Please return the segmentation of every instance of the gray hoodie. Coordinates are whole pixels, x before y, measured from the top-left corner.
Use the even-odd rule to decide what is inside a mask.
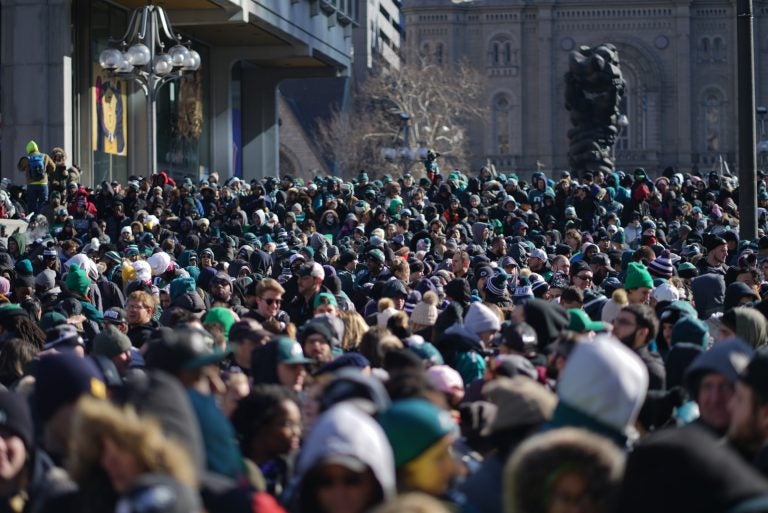
[[[353,404],[342,402],[325,412],[318,420],[304,441],[302,450],[299,455],[293,488],[294,494],[289,499],[290,503],[295,504],[297,513],[312,513],[307,507],[311,505],[313,492],[308,488],[312,485],[305,480],[306,475],[319,464],[337,458],[357,460],[370,468],[382,489],[384,500],[392,498],[396,492],[394,458],[391,447],[385,434],[376,421]]]

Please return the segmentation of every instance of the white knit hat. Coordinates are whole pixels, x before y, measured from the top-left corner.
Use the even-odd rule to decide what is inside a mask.
[[[479,335],[484,332],[494,330],[499,331],[501,327],[499,317],[491,309],[479,302],[474,302],[470,307],[464,321],[464,325],[469,331]]]
[[[577,344],[567,361],[557,385],[559,401],[624,434],[634,424],[645,399],[649,380],[647,368],[639,357],[612,335],[601,335],[592,340],[584,340]]]
[[[415,306],[411,314],[410,319],[411,323],[426,326],[433,326],[436,322],[438,316],[438,312],[437,308],[438,298],[436,293],[432,291],[427,291],[420,302]]]
[[[666,281],[654,289],[651,295],[655,300],[659,302],[664,301],[676,301],[680,299],[680,294],[678,288]]]

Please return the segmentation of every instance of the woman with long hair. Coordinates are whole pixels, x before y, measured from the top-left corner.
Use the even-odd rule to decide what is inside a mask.
[[[39,350],[43,347],[46,337],[43,331],[29,315],[25,309],[18,305],[14,304],[5,304],[0,307],[0,340],[8,340],[15,337],[22,339]]]

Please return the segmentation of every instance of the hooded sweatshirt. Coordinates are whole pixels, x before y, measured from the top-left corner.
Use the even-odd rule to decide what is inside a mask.
[[[322,463],[336,459],[355,460],[367,466],[372,472],[383,493],[383,497],[385,501],[394,496],[396,487],[394,458],[390,444],[384,432],[376,421],[357,407],[348,403],[340,403],[327,411],[321,416],[304,441],[303,448],[298,458],[296,476],[290,500],[297,507],[291,510],[300,513],[314,513],[317,509],[313,490],[307,476],[309,472]]]
[[[703,320],[707,319],[715,312],[722,311],[724,302],[725,292],[725,283],[722,275],[708,274],[692,279],[691,286],[694,301],[698,315]]]

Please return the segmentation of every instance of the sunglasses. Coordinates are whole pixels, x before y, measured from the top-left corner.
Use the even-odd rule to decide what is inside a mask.
[[[268,298],[267,299],[263,299],[263,300],[266,304],[271,306],[271,305],[275,304],[279,305],[282,303],[282,299],[278,299]]]
[[[594,276],[578,275],[576,277],[581,280],[586,281],[592,281],[593,277]]]

